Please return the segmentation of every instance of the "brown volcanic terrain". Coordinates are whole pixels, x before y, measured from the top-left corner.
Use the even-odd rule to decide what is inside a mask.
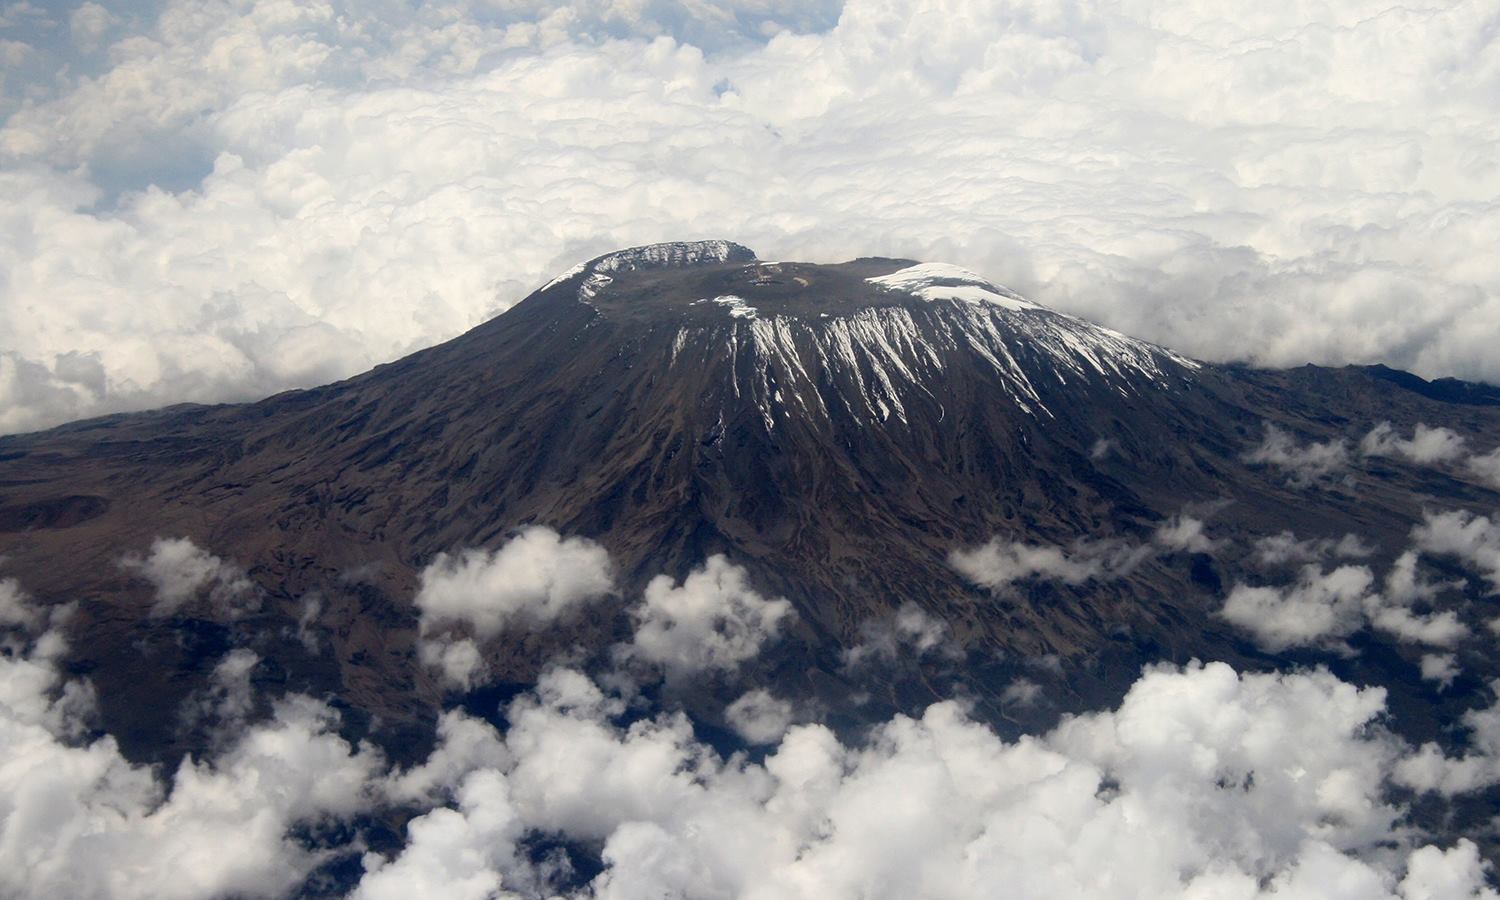
[[[1500,444],[1500,391],[1374,369],[1259,370],[1198,364],[999,293],[998,300],[922,296],[983,290],[944,270],[906,288],[871,283],[914,264],[871,258],[840,265],[758,264],[744,248],[712,242],[645,248],[599,259],[461,337],[347,381],[243,405],[177,407],[0,439],[0,570],[48,604],[78,600],[73,659],[98,687],[104,724],[136,758],[171,759],[196,745],[175,712],[227,646],[250,643],[269,663],[266,687],[334,695],[357,730],[377,717],[390,744],[426,728],[442,694],[414,656],[416,573],[441,550],[497,546],[531,522],[601,541],[618,564],[620,594],[600,611],[544,634],[506,635],[486,646],[502,678],[523,683],[554,653],[576,645],[597,650],[626,632],[625,607],[654,574],[681,576],[713,552],[727,553],[764,593],[788,596],[799,612],[796,628],[750,673],[853,719],[930,700],[940,678],[963,681],[992,722],[1020,715],[997,699],[1013,672],[1054,656],[1079,705],[1119,691],[1148,659],[1222,658],[1251,666],[1270,664],[1214,613],[1243,567],[1236,555],[1166,554],[1123,578],[1075,586],[1034,582],[997,595],[966,584],[947,563],[948,553],[992,538],[1065,543],[1079,537],[1143,540],[1171,516],[1194,511],[1243,558],[1250,540],[1291,528],[1304,538],[1357,534],[1377,549],[1369,563],[1382,573],[1427,508],[1496,509],[1500,494],[1464,472],[1370,458],[1342,477],[1296,487],[1282,471],[1243,461],[1271,423],[1305,440],[1355,439],[1383,420],[1407,434],[1417,422],[1453,428],[1482,450]],[[151,618],[152,587],[119,563],[161,536],[181,536],[245,568],[263,596],[259,610],[229,621],[204,598],[168,618]],[[969,655],[963,671],[899,667],[854,675],[842,670],[839,653],[906,600],[947,621]],[[1409,727],[1434,732],[1446,705],[1464,702],[1464,685],[1437,702],[1412,674],[1413,652],[1369,639],[1359,657],[1339,662],[1354,678],[1391,684],[1394,706],[1429,706]],[[308,597],[319,597],[315,649],[298,640],[298,621]],[[1492,618],[1494,601],[1473,593],[1464,600]]]

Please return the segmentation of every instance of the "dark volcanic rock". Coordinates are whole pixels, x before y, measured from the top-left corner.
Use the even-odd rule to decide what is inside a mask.
[[[1282,472],[1244,462],[1270,422],[1307,440],[1354,439],[1378,422],[1446,424],[1485,448],[1500,442],[1496,390],[1373,369],[1260,370],[1204,365],[1030,303],[958,269],[881,258],[831,265],[759,262],[738,244],[707,242],[645,247],[595,259],[462,337],[343,382],[245,405],[177,408],[83,422],[36,434],[0,438],[0,553],[10,574],[46,602],[82,601],[73,629],[76,657],[98,686],[106,724],[135,756],[170,759],[193,743],[175,728],[172,712],[227,645],[248,643],[276,662],[277,688],[334,695],[355,714],[378,718],[393,749],[428,724],[441,694],[413,656],[416,574],[438,551],[502,544],[516,528],[533,522],[602,541],[619,567],[621,594],[599,614],[542,635],[503,636],[488,647],[500,679],[524,683],[553,653],[577,644],[599,648],[625,633],[624,606],[658,572],[680,577],[711,553],[728,553],[764,592],[787,596],[800,612],[794,634],[756,664],[787,691],[817,698],[848,721],[923,704],[961,679],[993,722],[1007,718],[998,694],[1018,667],[1055,657],[1076,705],[1112,699],[1148,659],[1225,658],[1245,667],[1273,664],[1214,616],[1252,538],[1291,528],[1306,538],[1357,534],[1376,547],[1376,571],[1403,549],[1425,506],[1496,507],[1497,493],[1463,474],[1377,461],[1321,483],[1296,488]],[[967,585],[947,563],[949,552],[993,538],[1066,543],[1081,536],[1141,541],[1183,510],[1212,511],[1212,534],[1236,540],[1240,557],[1175,554],[1149,560],[1127,577],[1075,586],[1039,582],[997,595]],[[182,634],[187,623],[212,617],[202,603],[171,619],[149,618],[150,586],[118,565],[159,536],[183,536],[244,566],[264,596],[259,611]],[[968,652],[969,666],[940,673],[897,667],[852,679],[838,658],[868,624],[910,600],[948,623]],[[1422,695],[1407,652],[1366,653],[1342,664],[1350,677],[1392,681],[1397,704]],[[303,599],[320,597],[316,652],[296,639]],[[873,693],[864,708],[843,699],[854,688]],[[1413,727],[1436,729],[1439,704]]]

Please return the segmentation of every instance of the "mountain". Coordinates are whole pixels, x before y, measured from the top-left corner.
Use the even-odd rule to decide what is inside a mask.
[[[797,614],[785,638],[752,663],[749,676],[821,705],[846,726],[930,701],[961,684],[982,716],[1004,728],[1115,699],[1149,660],[1223,659],[1253,669],[1314,660],[1389,690],[1414,738],[1431,736],[1496,673],[1479,660],[1445,693],[1415,676],[1421,649],[1370,629],[1346,636],[1355,653],[1314,647],[1275,654],[1222,614],[1231,585],[1280,578],[1258,570],[1252,547],[1287,530],[1312,543],[1358,536],[1358,562],[1383,577],[1433,509],[1495,510],[1497,487],[1463,465],[1421,465],[1358,443],[1385,422],[1394,436],[1443,425],[1480,450],[1500,444],[1500,391],[1372,368],[1266,370],[1203,363],[1041,306],[956,266],[873,257],[835,265],[763,261],[733,242],[659,244],[605,255],[563,274],[502,315],[453,340],[340,383],[238,405],[173,407],[0,438],[0,569],[47,603],[80,603],[70,627],[73,671],[92,677],[105,727],[134,759],[171,760],[204,741],[176,712],[227,648],[251,641],[268,664],[262,688],[334,696],[355,732],[367,729],[396,754],[416,753],[446,690],[415,653],[419,573],[442,552],[499,546],[528,524],[599,541],[615,561],[618,591],[596,611],[543,633],[505,633],[483,645],[500,690],[527,683],[561,650],[594,652],[629,633],[628,604],[659,573],[678,578],[722,552],[763,595],[787,597]],[[185,538],[243,569],[256,600],[229,614],[203,598],[163,614],[138,561],[158,538]],[[945,626],[963,658],[915,656],[856,671],[847,654],[908,603]],[[1005,548],[1062,548],[1017,578],[987,578],[954,558],[990,543],[1003,562]],[[1004,695],[1019,673],[1057,681],[1053,705],[1021,708]],[[712,678],[679,690],[711,722],[724,703]],[[1476,582],[1445,601],[1475,617],[1494,603]]]

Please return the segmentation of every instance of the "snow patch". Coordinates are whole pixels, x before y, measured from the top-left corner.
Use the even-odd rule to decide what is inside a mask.
[[[754,319],[757,314],[757,309],[749,304],[745,299],[732,295],[721,295],[716,297],[700,299],[689,304],[694,306],[705,303],[711,303],[725,308],[731,317],[737,318]]]
[[[548,282],[539,291],[545,291],[583,273],[588,273],[578,291],[578,300],[589,303],[614,280],[612,275],[646,269],[667,268],[679,268],[734,261],[755,261],[754,252],[741,245],[725,240],[659,243],[617,251],[577,265]]]
[[[928,301],[953,300],[975,304],[986,303],[1017,311],[1045,309],[1039,305],[1006,288],[992,284],[974,272],[955,265],[939,263],[921,263],[887,275],[866,279],[870,283],[890,289],[902,291]]]
[[[755,258],[754,252],[741,245],[724,240],[661,243],[626,249],[605,255],[591,263],[594,272],[624,272],[653,268],[683,267],[740,260],[752,262]]]
[[[588,262],[581,262],[551,280],[541,287],[538,292],[546,291],[584,272],[588,266]]]

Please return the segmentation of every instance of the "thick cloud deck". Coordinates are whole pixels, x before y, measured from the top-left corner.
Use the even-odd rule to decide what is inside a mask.
[[[1494,1],[1432,5],[1350,1],[1276,11],[1233,4],[979,3],[660,4],[612,3],[387,6],[178,1],[153,18],[86,5],[65,22],[18,12],[5,33],[0,175],[8,199],[0,226],[0,430],[26,430],[89,414],[187,400],[241,399],[336,378],[454,335],[509,305],[575,261],[612,248],[709,234],[735,237],[774,257],[835,260],[876,253],[961,264],[1046,303],[1205,359],[1245,358],[1272,364],[1383,362],[1429,374],[1500,379],[1491,337],[1500,319],[1500,274],[1491,251],[1500,222],[1495,81]]]

